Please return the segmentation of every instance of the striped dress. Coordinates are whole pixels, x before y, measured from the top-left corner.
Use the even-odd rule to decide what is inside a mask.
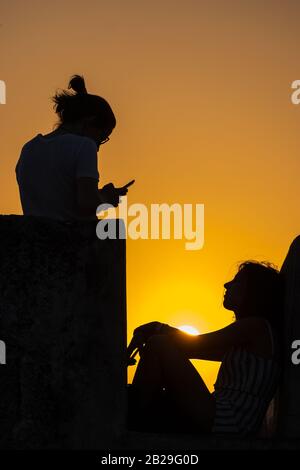
[[[267,359],[259,356],[241,348],[233,348],[225,354],[214,386],[215,390],[213,393],[216,405],[214,422],[212,432],[218,434],[246,436],[257,434],[261,425],[269,404],[275,393],[277,388],[280,374],[280,367],[274,356],[274,342],[271,328],[268,322],[273,347],[273,358]]]

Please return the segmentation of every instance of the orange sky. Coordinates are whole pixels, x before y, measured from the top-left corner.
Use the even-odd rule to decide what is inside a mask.
[[[56,120],[50,99],[56,89],[66,87],[70,76],[75,73],[84,74],[88,91],[106,97],[115,112],[117,124],[109,143],[99,149],[99,165],[102,185],[110,181],[120,185],[135,177],[136,182],[129,192],[129,203],[205,203],[205,246],[200,252],[185,251],[183,241],[127,241],[128,301],[128,339],[135,327],[144,322],[159,320],[175,325],[191,324],[204,332],[224,326],[232,321],[232,314],[222,308],[223,284],[234,273],[237,262],[248,258],[267,259],[281,265],[291,240],[300,232],[299,195],[300,106],[293,105],[290,100],[292,80],[300,79],[298,55],[300,32],[298,23],[300,6],[296,0],[239,1],[159,0],[62,1],[2,0],[0,10],[0,79],[6,81],[8,104],[0,106],[1,139],[0,144],[1,213],[21,213],[14,169],[22,145],[38,133],[49,133]],[[200,362],[199,369],[211,389],[217,369],[216,364]]]

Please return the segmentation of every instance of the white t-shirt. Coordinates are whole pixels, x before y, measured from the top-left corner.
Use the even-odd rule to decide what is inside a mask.
[[[76,188],[76,179],[80,177],[91,177],[99,180],[99,174],[97,164],[97,145],[91,138],[69,133],[45,137],[39,134],[23,146],[15,171],[19,188],[22,207],[24,215],[42,216],[62,220],[76,220],[97,219],[95,210],[95,217],[83,217],[78,214]]]

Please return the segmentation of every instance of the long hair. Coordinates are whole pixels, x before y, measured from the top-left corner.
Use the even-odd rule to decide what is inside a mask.
[[[277,267],[271,263],[263,261],[263,262],[248,260],[239,264],[238,270],[247,276],[247,302],[256,316],[265,317],[275,329],[280,332],[282,325],[283,316],[284,294],[284,287],[282,277]]]
[[[57,127],[63,124],[73,124],[85,117],[93,117],[93,124],[96,126],[112,130],[116,125],[116,119],[112,110],[108,102],[102,97],[88,93],[85,84],[84,77],[79,75],[73,75],[70,80],[68,85],[68,89],[72,89],[75,93],[65,90],[56,93],[52,98],[54,105],[53,107],[60,120],[56,124]]]

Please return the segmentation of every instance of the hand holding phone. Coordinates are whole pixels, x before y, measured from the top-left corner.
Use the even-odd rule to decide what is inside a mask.
[[[135,181],[136,180],[132,180],[122,187],[118,188],[113,185],[113,183],[110,183],[106,185],[101,189],[99,190],[101,194],[102,200],[103,203],[107,203],[112,205],[116,208],[120,202],[120,197],[126,195],[128,191],[128,187],[132,185]]]
[[[118,190],[119,194],[119,196],[123,196],[127,194],[128,190],[128,189],[135,181],[136,180],[131,180],[131,181],[127,183],[127,184],[122,187],[119,188],[115,188]]]

